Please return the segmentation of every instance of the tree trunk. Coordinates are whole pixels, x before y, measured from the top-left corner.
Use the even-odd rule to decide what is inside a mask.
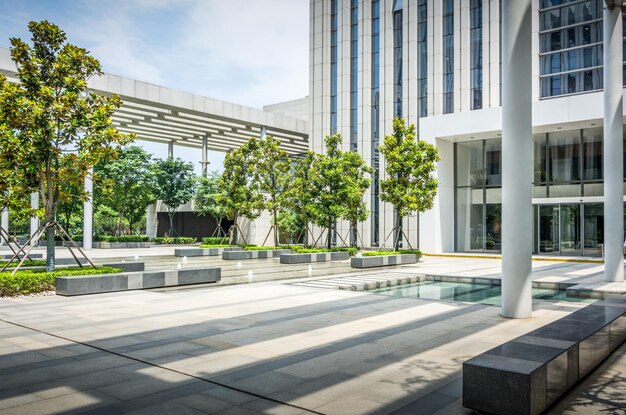
[[[400,247],[400,245],[403,235],[403,228],[402,219],[396,211],[397,220],[396,218],[397,223],[396,227],[397,231],[396,239],[394,249],[395,251],[399,251]]]
[[[173,221],[174,213],[176,212],[172,211],[168,211],[168,213],[170,225],[168,233],[170,237],[174,237]]]
[[[332,232],[333,228],[332,225],[328,227],[327,244],[327,249],[331,249],[332,247]]]
[[[238,228],[238,212],[234,217],[233,224],[231,227],[232,231],[231,236],[231,240],[230,244],[233,245],[237,244],[238,236],[238,232],[237,234]]]
[[[48,227],[46,230],[46,272],[55,272],[55,248],[56,244],[55,237],[55,227]],[[46,220],[46,223],[50,223],[50,220]],[[33,241],[36,243],[38,241]]]
[[[274,223],[273,223],[274,243],[274,247],[278,247],[278,231],[277,216],[277,212],[275,208],[273,211],[273,217]]]

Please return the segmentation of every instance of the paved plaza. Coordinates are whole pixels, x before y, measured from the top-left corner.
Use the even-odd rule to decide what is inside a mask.
[[[303,286],[301,282],[325,278],[360,277],[346,263],[314,264],[316,275],[308,276],[307,265],[279,265],[276,260],[249,261],[239,267],[216,258],[189,258],[185,265],[220,264],[229,270],[222,283],[193,289],[132,291],[77,297],[48,296],[28,298],[0,299],[0,414],[107,413],[166,413],[373,414],[394,413],[419,414],[469,414],[461,405],[461,363],[470,358],[585,306],[579,303],[535,302],[532,320],[511,320],[500,317],[498,306],[392,297],[369,293]],[[626,402],[623,397],[626,360],[624,346],[553,409],[553,414],[626,413]],[[393,267],[393,272],[407,275],[430,274],[496,276],[499,260],[427,257],[415,266]],[[591,263],[553,263],[534,261],[536,278],[594,279],[600,265]],[[157,247],[146,265],[151,267],[175,265],[182,259],[166,255],[172,247]],[[292,279],[241,284],[250,268],[267,280],[287,273]],[[391,272],[388,268],[365,273],[369,276]],[[93,257],[106,262],[101,251],[93,251]]]

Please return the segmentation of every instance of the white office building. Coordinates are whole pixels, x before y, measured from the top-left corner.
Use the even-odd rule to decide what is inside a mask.
[[[502,241],[502,139],[501,0],[310,0],[310,146],[315,151],[322,151],[324,136],[340,132],[344,138],[344,149],[358,151],[376,170],[371,191],[365,196],[373,215],[358,228],[365,246],[379,246],[394,226],[393,208],[380,200],[377,182],[384,174],[384,160],[376,148],[391,131],[393,117],[398,116],[417,126],[420,139],[437,145],[442,159],[438,167],[439,190],[434,209],[404,220],[411,244],[427,252],[500,252]],[[532,87],[533,178],[532,205],[532,237],[534,253],[561,255],[600,255],[604,237],[603,144],[603,8],[607,6],[603,0],[532,0]],[[341,224],[342,232],[346,232],[347,224]]]

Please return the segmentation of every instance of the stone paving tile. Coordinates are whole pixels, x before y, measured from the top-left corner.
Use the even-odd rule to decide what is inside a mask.
[[[0,410],[0,415],[8,414],[33,415],[59,413],[70,413],[76,411],[82,411],[107,406],[117,401],[111,397],[96,391],[72,393],[49,399],[45,399],[32,402],[15,407],[7,408]]]

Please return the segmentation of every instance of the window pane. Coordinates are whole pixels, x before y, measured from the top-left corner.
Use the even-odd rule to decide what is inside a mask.
[[[466,186],[478,186],[483,187],[484,181],[483,141],[480,141],[456,143],[456,166],[457,184],[459,187]]]
[[[457,244],[456,250],[460,251],[483,251],[483,189],[459,188],[457,191]]]

